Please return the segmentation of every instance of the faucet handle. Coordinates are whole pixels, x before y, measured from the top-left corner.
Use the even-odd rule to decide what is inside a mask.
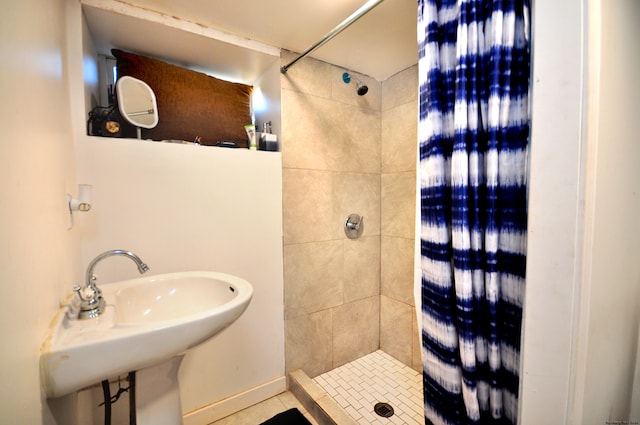
[[[73,289],[78,295],[81,301],[85,302],[89,302],[91,303],[98,299],[102,297],[102,292],[93,282],[88,286],[84,287],[84,288],[79,285],[74,285]]]
[[[84,302],[88,301],[94,298],[95,294],[95,290],[91,287],[84,287],[84,288],[77,284],[73,286],[73,290],[77,293],[80,300]],[[90,296],[84,296],[86,295],[84,289],[90,289],[92,293]]]
[[[76,284],[72,287],[73,291],[77,293],[77,294],[81,301],[82,300],[83,300],[82,288],[80,285]]]
[[[83,319],[96,318],[104,311],[106,304],[102,296],[101,290],[93,282],[84,288],[79,285],[74,285],[73,290],[77,293],[80,300],[79,307],[78,318]]]

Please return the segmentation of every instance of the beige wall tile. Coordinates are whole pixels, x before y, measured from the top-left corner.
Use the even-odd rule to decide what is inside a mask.
[[[379,348],[379,329],[380,311],[379,296],[376,296],[342,305],[332,309],[333,335],[333,346],[334,368],[342,365],[374,351]]]
[[[307,375],[314,377],[331,369],[333,364],[332,343],[332,317],[330,309],[315,313],[285,320],[285,368],[287,373],[296,369],[302,369]]]
[[[344,283],[343,276],[344,258],[342,241],[328,241],[324,242],[315,242],[304,244],[288,245],[284,247],[284,294],[285,318],[293,318],[322,310],[342,304],[343,300],[343,289]]]
[[[339,125],[343,119],[339,104],[328,99],[288,90],[282,90],[282,112],[283,116],[282,125],[282,159],[284,168],[299,168],[325,170],[340,170],[343,161],[345,148],[349,142],[349,136],[343,125]]]
[[[287,74],[281,74],[281,85],[282,89],[306,93],[321,97],[327,98],[331,98],[332,79],[334,75],[333,71],[335,67],[325,62],[315,60],[308,58],[304,58],[288,69]],[[283,50],[281,54],[281,65],[284,66],[299,56],[299,54]]]
[[[334,203],[334,173],[326,171],[303,170],[297,169],[283,169],[283,237],[285,245],[333,239],[336,233],[335,229],[336,223]]]
[[[417,64],[390,77],[382,83],[382,112],[402,104],[413,101],[418,102],[418,67]]]
[[[381,294],[410,305],[414,305],[413,283],[414,281],[414,264],[413,260],[414,246],[414,239],[409,239],[385,236],[381,236]]]
[[[413,309],[410,305],[397,301],[385,296],[381,296],[380,305],[380,348],[384,351],[407,365],[412,365],[413,348],[412,341],[413,321]]]
[[[345,84],[342,80],[343,69],[306,57],[282,76],[282,128],[286,367],[288,371],[300,367],[312,377],[380,348],[383,336],[390,353],[410,366],[415,360],[417,326],[411,327],[413,283],[412,272],[415,204],[415,147],[417,136],[417,67],[407,69],[381,84],[367,76],[353,74],[370,88],[365,96],[357,96],[355,84]],[[363,237],[356,240],[346,239],[343,223],[351,212],[365,216]],[[284,51],[281,63],[287,63],[298,55]],[[381,311],[380,291],[390,297],[385,300],[385,312]],[[386,323],[384,333],[380,328],[381,317]]]
[[[338,102],[328,99],[288,90],[282,90],[282,110],[285,117],[283,121],[283,143],[282,147],[283,167],[363,172],[380,172],[380,149],[381,127],[380,112],[375,110]]]
[[[383,143],[381,143],[381,148],[382,172],[385,173],[415,171],[416,167],[417,148],[418,106],[417,101],[412,101],[382,112],[382,127],[381,131]]]
[[[332,237],[338,239],[342,239],[346,238],[344,231],[344,224],[348,216],[353,213],[358,214],[364,217],[364,225],[363,236],[371,236],[380,234],[380,207],[381,203],[380,182],[380,174],[340,173],[334,176],[332,192],[334,196],[334,218],[332,224],[333,233]]]
[[[380,234],[380,174],[342,173],[326,171],[291,169],[283,169],[283,236],[285,245],[324,240],[345,240],[344,224],[349,214],[355,213],[364,216],[364,225],[363,236],[374,236]]]
[[[381,211],[381,235],[401,237],[409,239],[414,238],[415,230],[415,172],[405,172],[407,173],[383,174],[381,180],[381,190],[382,194]]]
[[[347,303],[369,297],[380,295],[380,239],[377,235],[372,237],[362,237],[358,239],[348,239],[344,240],[344,302]]]
[[[337,104],[337,113],[335,117],[335,125],[344,132],[346,142],[343,146],[342,159],[340,166],[341,171],[380,173],[381,167],[381,115],[379,111],[343,104]]]

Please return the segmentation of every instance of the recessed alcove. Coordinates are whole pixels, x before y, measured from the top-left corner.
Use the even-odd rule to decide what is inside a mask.
[[[85,69],[85,118],[94,106],[108,106],[107,98],[108,70],[103,59],[112,57],[111,49],[116,48],[142,55],[151,57],[224,80],[246,84],[254,87],[253,115],[258,126],[267,121],[271,121],[273,132],[280,136],[280,49],[167,15],[118,2],[94,0],[82,0],[84,65]],[[86,78],[97,71],[99,78]]]

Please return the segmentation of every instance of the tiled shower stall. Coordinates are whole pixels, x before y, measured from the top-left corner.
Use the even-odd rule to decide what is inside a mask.
[[[305,59],[282,76],[282,125],[285,352],[286,372],[301,369],[312,378],[380,349],[415,370],[420,370],[420,350],[414,310],[413,289],[417,118],[418,114],[417,66],[411,67],[380,83],[366,76],[357,77],[370,87],[366,96],[358,96],[354,85],[345,84],[340,76],[346,70],[315,59]],[[364,216],[364,231],[360,239],[348,239],[343,232],[344,221],[351,212]],[[285,51],[281,63],[287,63],[295,56]]]

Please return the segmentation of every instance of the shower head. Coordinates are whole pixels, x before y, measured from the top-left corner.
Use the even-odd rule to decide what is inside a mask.
[[[360,97],[361,96],[365,95],[368,91],[368,86],[365,85],[359,82],[357,82],[357,93]]]
[[[364,96],[368,91],[368,86],[362,83],[354,77],[352,77],[349,73],[345,72],[344,72],[342,76],[343,81],[344,83],[349,84],[353,78],[354,82],[355,80],[357,93],[360,96]]]

